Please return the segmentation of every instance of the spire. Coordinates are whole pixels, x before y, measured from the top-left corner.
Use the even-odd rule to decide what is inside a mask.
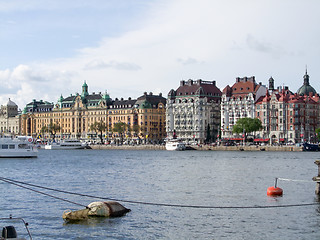
[[[305,75],[307,75],[307,64],[306,67],[306,71]]]
[[[84,98],[89,95],[88,92],[88,84],[87,86],[86,81],[84,81],[84,84],[82,86],[82,92],[81,96]]]
[[[309,86],[309,76],[307,72],[307,65],[306,68],[306,72],[304,76],[304,84],[305,86]]]

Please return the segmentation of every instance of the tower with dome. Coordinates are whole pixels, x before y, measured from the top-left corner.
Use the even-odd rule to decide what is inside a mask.
[[[303,76],[304,81],[302,86],[297,90],[297,94],[301,96],[307,95],[307,96],[311,95],[312,96],[316,95],[317,92],[316,91],[310,84],[309,80],[309,76],[307,72],[307,68],[304,76],[304,78]]]
[[[18,134],[20,133],[19,122],[19,113],[17,104],[15,103],[9,98],[7,103],[6,104],[1,106],[0,113],[0,131],[1,135],[7,134],[14,135]]]

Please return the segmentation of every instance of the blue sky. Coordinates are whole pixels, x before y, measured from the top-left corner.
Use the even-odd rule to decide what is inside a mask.
[[[108,92],[112,98],[128,97],[137,98],[145,92],[161,93],[166,96],[170,89],[176,89],[179,85],[180,80],[196,79],[215,80],[221,91],[227,84],[232,85],[236,77],[255,76],[257,81],[267,85],[271,75],[275,80],[276,86],[288,85],[294,93],[302,84],[307,64],[311,84],[319,93],[320,89],[320,45],[319,16],[320,2],[316,0],[271,0],[267,1],[245,0],[240,1],[234,0],[223,1],[211,0],[95,0],[88,1],[76,0],[63,1],[59,0],[0,0],[0,80],[2,84],[0,91],[0,103],[6,103],[9,97],[22,108],[33,99],[55,102],[61,94],[65,97],[81,91],[81,86],[86,80],[90,92]]]

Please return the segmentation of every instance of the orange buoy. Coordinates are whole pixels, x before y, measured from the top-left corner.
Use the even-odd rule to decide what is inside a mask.
[[[275,178],[275,186],[273,187],[269,187],[267,190],[267,195],[270,196],[282,196],[283,194],[283,190],[281,188],[277,187],[277,182],[278,178]]]
[[[267,189],[267,195],[270,196],[281,196],[283,195],[283,191],[282,189],[278,187],[272,187],[274,186],[270,187]]]

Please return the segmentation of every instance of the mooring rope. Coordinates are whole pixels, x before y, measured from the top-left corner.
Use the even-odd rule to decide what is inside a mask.
[[[62,198],[49,194],[43,192],[27,187],[24,186],[16,183],[17,182],[19,181],[17,181],[11,180],[0,177],[0,181],[1,180],[10,184],[12,184],[19,187],[35,192],[40,194],[54,198],[60,200],[67,202],[84,207],[88,207],[86,205],[80,204],[66,199]],[[24,184],[27,185],[29,184]]]
[[[300,180],[292,179],[282,178],[278,178],[276,179],[284,181],[299,182],[304,182],[311,183],[315,183],[315,181],[307,180]]]
[[[309,203],[292,204],[282,205],[270,205],[238,206],[215,206],[193,205],[169,204],[165,203],[161,203],[147,202],[128,200],[121,199],[109,198],[78,193],[46,187],[41,186],[20,181],[18,181],[2,177],[0,177],[0,180],[32,191],[48,196],[64,201],[78,205],[86,207],[86,206],[78,203],[61,198],[27,187],[23,186],[24,185],[30,186],[47,190],[63,193],[80,196],[98,199],[114,201],[135,204],[139,204],[157,206],[168,207],[187,208],[210,209],[256,209],[277,208],[298,207],[315,205],[319,205],[319,202]]]

